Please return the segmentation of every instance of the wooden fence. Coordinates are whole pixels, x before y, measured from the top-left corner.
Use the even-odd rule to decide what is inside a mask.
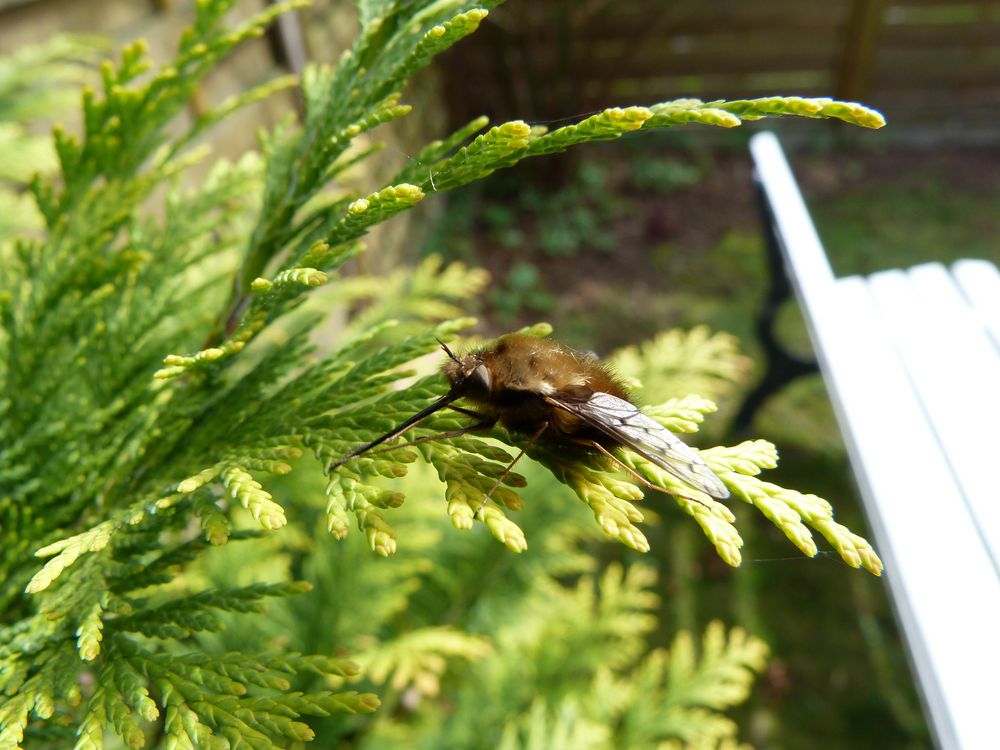
[[[491,21],[469,40],[450,51],[444,62],[447,100],[456,122],[480,114],[546,120],[616,104],[653,102],[681,97],[734,98],[772,94],[795,94],[861,100],[884,111],[895,126],[986,128],[1000,134],[1000,2],[993,0],[829,0],[821,3],[796,0],[590,0],[549,0],[542,2],[511,1],[491,12]]]

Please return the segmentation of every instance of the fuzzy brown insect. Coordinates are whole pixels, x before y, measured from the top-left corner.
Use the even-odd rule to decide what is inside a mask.
[[[729,490],[694,450],[657,422],[644,414],[630,401],[626,387],[596,356],[582,353],[551,340],[520,334],[508,334],[459,358],[442,342],[442,347],[449,357],[441,369],[451,386],[447,394],[388,433],[357,448],[328,467],[329,471],[400,435],[440,409],[451,408],[478,420],[464,429],[418,439],[422,442],[491,428],[498,423],[511,432],[529,436],[529,442],[501,475],[501,480],[534,442],[538,441],[600,451],[645,483],[650,483],[622,464],[610,451],[623,447],[635,452],[697,490],[717,499],[729,498]],[[475,404],[475,410],[453,405],[459,398]]]

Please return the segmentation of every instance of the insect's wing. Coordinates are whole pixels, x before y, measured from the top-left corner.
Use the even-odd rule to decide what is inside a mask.
[[[562,400],[556,396],[545,396],[552,405],[576,415],[585,422],[673,475],[687,484],[717,499],[727,499],[730,495],[729,490],[695,451],[667,429],[643,413],[635,406],[629,402],[603,392],[595,392],[585,401]]]

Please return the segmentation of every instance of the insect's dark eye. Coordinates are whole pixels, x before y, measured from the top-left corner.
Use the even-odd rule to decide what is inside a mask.
[[[472,389],[487,394],[490,390],[491,379],[490,374],[485,365],[478,365],[467,378],[467,384]]]

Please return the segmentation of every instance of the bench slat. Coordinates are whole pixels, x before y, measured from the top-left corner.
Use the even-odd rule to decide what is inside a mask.
[[[949,272],[941,264],[924,264],[903,272],[886,272],[873,275],[869,281],[883,317],[891,328],[891,336],[946,458],[950,464],[991,559],[994,573],[1000,581],[1000,487],[996,482],[997,426],[1000,422],[1000,352]]]
[[[996,347],[1000,350],[1000,270],[992,263],[981,260],[966,259],[955,263],[952,272],[966,298],[989,333]]]

